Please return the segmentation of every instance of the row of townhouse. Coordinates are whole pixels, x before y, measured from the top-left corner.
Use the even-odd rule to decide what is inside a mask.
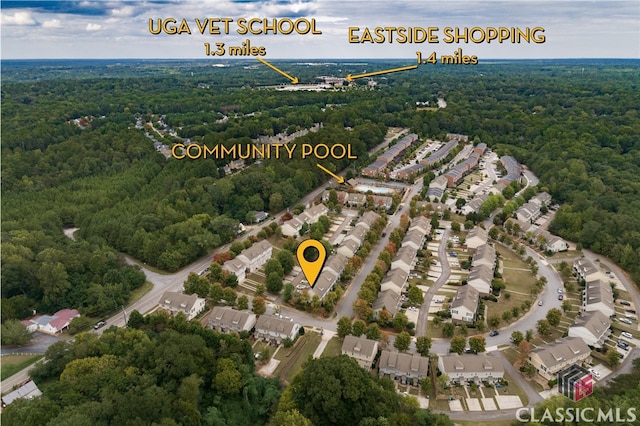
[[[483,155],[486,150],[486,144],[480,142],[472,151],[467,159],[457,164],[443,175],[447,181],[447,187],[451,188],[460,184],[465,177],[473,171],[476,170]]]
[[[285,222],[281,226],[281,230],[283,235],[290,237],[298,236],[305,223],[306,224],[310,225],[317,222],[321,216],[328,214],[328,208],[323,204],[318,204],[307,209],[300,214]]]
[[[468,249],[475,250],[472,258],[471,269],[467,279],[467,284],[458,289],[453,299],[449,309],[453,323],[472,323],[476,321],[478,312],[480,296],[491,293],[491,286],[493,278],[496,259],[495,249],[489,243],[488,232],[484,229],[480,227],[474,227],[467,235],[465,243]]]
[[[347,257],[340,253],[336,253],[328,258],[311,291],[312,296],[317,295],[322,300],[338,281],[348,261]]]
[[[581,337],[566,337],[553,342],[549,343],[532,350],[529,356],[529,362],[536,370],[538,374],[547,380],[552,380],[557,377],[557,373],[575,364],[579,365],[585,362],[589,362],[591,355],[591,350]]]
[[[472,382],[479,383],[483,381],[495,382],[503,378],[505,370],[502,357],[487,354],[465,355],[452,354],[439,356],[438,363],[438,369],[449,377],[450,383],[461,383]],[[386,377],[404,384],[418,386],[423,378],[430,376],[430,362],[429,358],[417,354],[405,353],[387,350],[381,350],[378,364],[378,373],[380,377]],[[373,367],[374,361],[378,353],[379,345],[377,341],[355,336],[345,336],[342,347],[342,354],[354,358],[362,368],[369,370]]]
[[[527,223],[532,223],[540,217],[542,213],[540,208],[549,206],[551,202],[551,195],[545,192],[541,192],[533,197],[526,203],[519,208],[515,213],[517,219],[522,222]]]
[[[510,226],[512,229],[514,234],[522,238],[528,238],[531,243],[538,243],[538,239],[542,237],[543,241],[541,248],[546,251],[555,253],[569,250],[569,244],[564,239],[538,227],[530,222],[524,222],[514,218],[509,218],[505,223],[506,226]]]
[[[418,216],[412,221],[402,242],[401,246],[392,260],[390,270],[381,284],[381,290],[373,304],[373,310],[376,317],[383,309],[394,315],[398,312],[401,301],[401,297],[407,282],[409,275],[414,263],[418,250],[422,249],[427,235],[431,230],[431,225],[429,220],[424,216]]]
[[[311,296],[317,296],[322,300],[328,292],[332,290],[335,285],[339,280],[342,273],[349,259],[354,256],[365,240],[367,233],[375,222],[380,219],[380,215],[372,211],[368,211],[359,219],[357,223],[342,241],[335,254],[331,255],[326,261],[321,273],[316,280],[310,291]],[[294,285],[302,285],[302,274],[293,281]]]
[[[428,197],[436,197],[440,200],[444,194],[448,184],[448,180],[444,175],[440,175],[431,181],[427,190],[426,195]]]
[[[408,180],[423,172],[423,171],[444,160],[457,145],[459,143],[459,139],[452,139],[435,152],[430,155],[416,164],[407,167],[401,170],[397,174],[397,178],[401,180]]]
[[[480,194],[476,196],[470,201],[463,206],[460,210],[463,215],[467,215],[473,213],[478,213],[483,203],[489,198],[489,194]]]
[[[582,299],[582,310],[585,312],[599,311],[608,317],[615,315],[615,307],[612,287],[607,278],[599,268],[592,262],[585,258],[579,258],[574,261],[573,268],[574,273],[578,279],[585,282]]]
[[[223,333],[233,333],[250,332],[253,330],[254,337],[259,340],[263,340],[271,343],[280,344],[284,340],[288,338],[293,340],[297,337],[300,328],[300,324],[273,316],[265,315],[258,316],[248,311],[238,311],[228,307],[218,307],[213,309],[209,317],[209,327]]]
[[[491,244],[487,243],[478,247],[477,247],[472,257],[470,273],[467,278],[467,283],[478,291],[482,295],[488,295],[491,291],[491,286],[494,275],[494,271],[497,258],[495,250]]]
[[[206,300],[197,296],[196,294],[188,295],[178,292],[165,291],[160,299],[158,303],[158,307],[173,316],[183,312],[188,321],[192,319],[205,310]]]
[[[375,222],[380,219],[380,215],[372,211],[368,211],[360,218],[356,224],[341,242],[341,244],[337,250],[337,252],[348,258],[352,258],[364,242],[367,233]]]
[[[461,286],[457,291],[450,305],[450,310],[452,321],[455,323],[466,323],[471,324],[475,322],[477,317],[479,305],[479,292],[473,286],[466,284],[468,285]]]
[[[500,162],[506,172],[498,181],[497,185],[495,186],[500,192],[504,189],[512,182],[520,179],[521,173],[521,166],[515,158],[511,156],[504,156],[500,158]]]
[[[392,163],[402,156],[409,147],[418,140],[418,136],[415,134],[409,134],[388,149],[382,154],[377,157],[376,161],[371,164],[361,171],[362,175],[372,177],[378,176],[380,174]]]
[[[338,200],[340,204],[350,207],[362,207],[369,201],[367,194],[357,193],[351,193],[343,191],[336,191]],[[388,211],[392,206],[393,202],[393,198],[389,196],[371,195],[370,203],[371,203],[370,207],[381,208]],[[322,202],[328,203],[331,191],[325,190],[322,195]]]
[[[236,275],[239,283],[243,282],[246,278],[247,273],[253,273],[261,267],[272,257],[273,247],[268,241],[263,240],[254,244],[250,247],[242,251],[239,255],[223,264],[222,269]]]

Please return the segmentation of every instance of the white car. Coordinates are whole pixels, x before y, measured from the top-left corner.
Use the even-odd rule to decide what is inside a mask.
[[[618,322],[619,321],[621,322],[629,325],[632,324],[631,320],[628,319],[623,317],[624,318],[618,318]]]
[[[589,369],[589,371],[594,377],[599,378],[600,378],[600,373],[594,369],[592,368],[593,369]]]
[[[629,339],[633,339],[633,335],[631,333],[627,332],[623,332],[622,331],[621,336],[626,338]]]

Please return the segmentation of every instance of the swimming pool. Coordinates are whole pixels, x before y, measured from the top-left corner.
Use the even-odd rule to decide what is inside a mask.
[[[354,187],[355,190],[359,192],[366,193],[370,191],[375,194],[392,194],[396,192],[394,189],[386,187],[373,186],[369,185],[359,184]]]

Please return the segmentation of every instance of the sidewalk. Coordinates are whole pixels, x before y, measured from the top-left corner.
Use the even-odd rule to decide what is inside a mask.
[[[324,330],[323,332],[322,339],[316,350],[313,355],[313,358],[318,358],[321,356],[329,341],[336,333],[333,331],[328,330]]]

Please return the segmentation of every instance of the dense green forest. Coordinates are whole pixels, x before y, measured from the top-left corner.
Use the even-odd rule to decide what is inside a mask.
[[[436,66],[381,77],[373,91],[358,79],[356,87],[328,92],[280,92],[264,86],[281,83],[278,75],[265,69],[244,70],[242,62],[219,69],[201,61],[106,64],[100,61],[85,63],[3,63],[2,73],[2,319],[24,317],[32,308],[48,311],[73,306],[95,316],[118,307],[140,282],[140,273],[122,266],[118,251],[172,272],[234,238],[237,227],[253,209],[279,212],[327,179],[312,160],[265,160],[235,174],[224,177],[224,160],[168,160],[154,149],[151,141],[135,126],[137,117],[156,124],[160,115],[181,137],[205,144],[247,143],[254,137],[305,128],[320,122],[324,128],[301,139],[309,143],[349,143],[360,159],[353,165],[344,160],[322,162],[332,170],[368,163],[366,151],[381,141],[388,126],[403,126],[425,137],[443,137],[446,132],[463,133],[529,166],[561,206],[550,230],[614,259],[640,282],[640,168],[639,69],[637,61],[509,62],[468,67]],[[318,68],[284,62],[280,65],[306,82],[317,81],[317,75],[344,75],[362,71],[362,66],[331,64]],[[434,95],[446,98],[447,107],[436,111],[416,110],[415,102],[433,99]],[[78,227],[76,242],[61,233],[64,227]],[[90,125],[80,127],[71,120],[89,116]],[[382,68],[398,64],[382,62],[370,65]],[[217,122],[225,114],[229,120]]]
[[[19,426],[60,425],[258,425],[289,426],[337,424],[371,426],[392,424],[397,425],[453,425],[448,418],[418,408],[416,398],[408,398],[396,393],[392,380],[375,378],[359,366],[355,360],[346,356],[322,358],[308,361],[306,368],[294,378],[292,386],[281,394],[278,379],[266,379],[254,373],[253,354],[249,340],[203,328],[197,321],[187,322],[182,314],[170,319],[165,312],[143,317],[135,310],[127,328],[109,328],[102,336],[86,333],[79,334],[73,343],[59,342],[47,349],[46,363],[39,364],[31,373],[45,394],[33,400],[20,399],[9,405],[2,414],[2,423]]]

